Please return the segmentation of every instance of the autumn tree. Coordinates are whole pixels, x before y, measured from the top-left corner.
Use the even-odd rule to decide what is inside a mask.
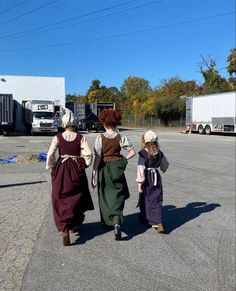
[[[101,83],[100,81],[96,79],[97,80],[93,80],[92,83],[85,96],[88,103],[91,103],[98,102],[100,98],[99,93],[100,93],[99,89],[100,91],[100,83]]]
[[[151,92],[151,88],[148,81],[143,78],[137,77],[131,77],[131,76],[124,80],[120,90],[123,97],[124,101],[122,109],[124,113],[129,113],[127,114],[133,113],[138,116],[145,114],[145,106],[143,106],[145,102],[146,102],[148,98],[148,94]]]

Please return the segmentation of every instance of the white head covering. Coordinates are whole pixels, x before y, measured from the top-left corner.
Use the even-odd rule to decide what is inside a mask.
[[[69,126],[74,126],[76,125],[76,121],[74,117],[74,115],[72,111],[66,108],[64,110],[64,114],[62,118],[62,127],[65,128]]]
[[[154,131],[150,130],[148,130],[144,135],[144,139],[145,143],[150,142],[156,142],[158,140],[158,136],[157,135]]]

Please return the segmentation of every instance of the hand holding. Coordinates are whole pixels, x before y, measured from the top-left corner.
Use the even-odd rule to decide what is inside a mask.
[[[143,193],[142,184],[139,183],[138,186],[138,191],[139,193]]]
[[[94,170],[92,174],[91,185],[93,189],[97,186],[97,180],[96,173]]]

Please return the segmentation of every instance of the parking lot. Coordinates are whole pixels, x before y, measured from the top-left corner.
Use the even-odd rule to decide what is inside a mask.
[[[164,212],[165,234],[158,234],[152,229],[147,229],[137,221],[138,210],[136,206],[138,197],[136,179],[137,156],[129,161],[126,174],[131,196],[126,202],[124,213],[123,238],[120,242],[114,240],[112,231],[103,229],[99,222],[99,211],[96,190],[90,189],[96,210],[87,212],[84,224],[81,227],[79,236],[72,236],[73,246],[63,248],[53,220],[50,201],[50,177],[44,162],[0,165],[0,290],[51,290],[164,290],[187,291],[191,290],[235,291],[235,136],[181,134],[176,130],[157,129],[161,149],[171,165],[163,177],[164,195]],[[7,137],[0,136],[0,159],[24,153],[34,153],[47,152],[52,138],[45,136],[29,136]],[[125,129],[120,133],[127,135],[134,145],[137,153],[140,147],[140,140],[144,129]],[[97,133],[90,133],[85,135],[92,149]],[[86,169],[89,180],[92,168]]]

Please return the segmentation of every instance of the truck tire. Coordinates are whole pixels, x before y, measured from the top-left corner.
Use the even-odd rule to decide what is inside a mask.
[[[202,125],[199,125],[198,130],[199,135],[200,134],[204,134],[205,133],[204,129]]]
[[[9,136],[9,134],[10,136],[9,131],[3,131],[3,135],[5,136]]]
[[[210,135],[211,133],[211,127],[208,125],[206,125],[205,130],[206,135]]]

